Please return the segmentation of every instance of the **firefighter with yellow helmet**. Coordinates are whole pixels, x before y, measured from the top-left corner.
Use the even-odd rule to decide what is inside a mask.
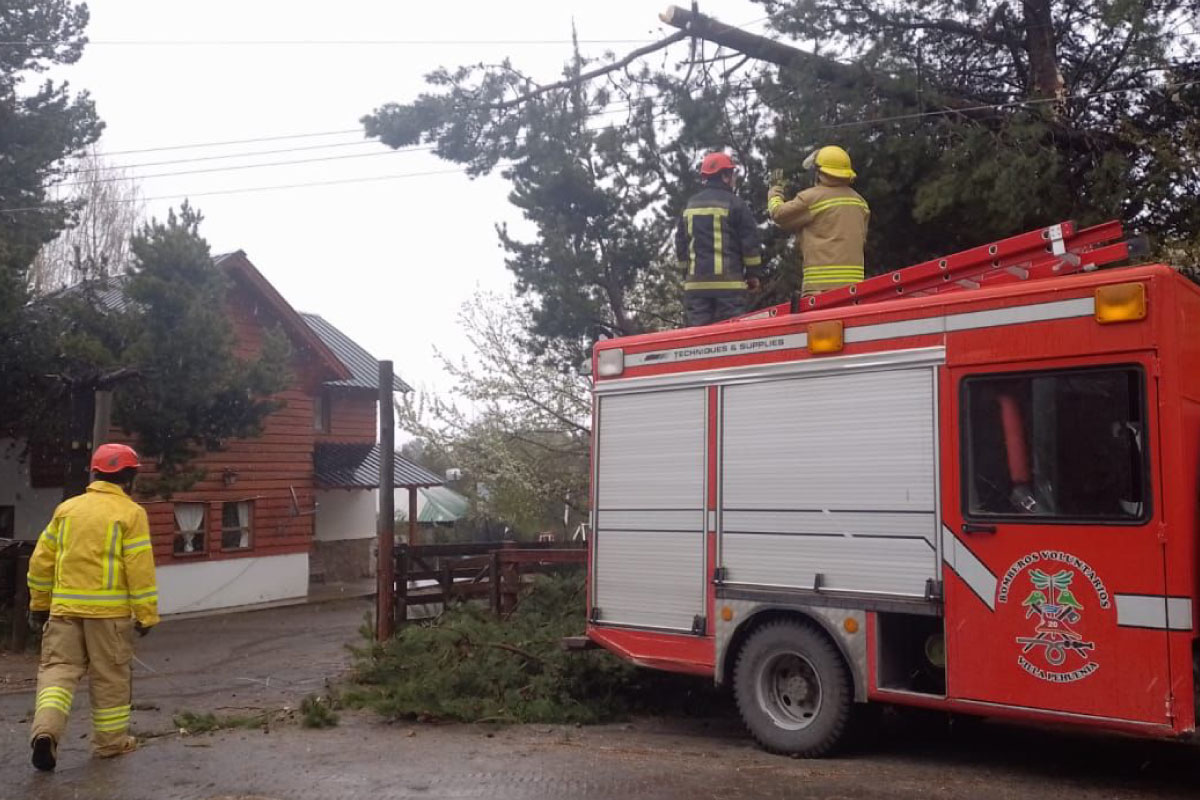
[[[786,199],[786,190],[777,184],[769,189],[767,205],[769,216],[784,231],[796,234],[803,263],[802,295],[808,296],[861,282],[864,278],[864,249],[870,211],[867,201],[850,186],[856,176],[849,154],[843,148],[830,145],[816,150],[804,161],[804,168],[815,172],[815,185],[800,192],[791,200]]]
[[[122,444],[104,444],[95,451],[91,464],[93,479],[85,493],[61,503],[37,543],[29,565],[30,625],[43,630],[42,648],[31,737],[33,766],[44,771],[55,769],[58,744],[63,738],[78,681],[89,673],[93,755],[103,758],[134,751],[137,741],[128,735],[131,707],[132,633],[143,635],[159,621],[154,559],[146,511],[128,496],[141,464],[135,450]]]

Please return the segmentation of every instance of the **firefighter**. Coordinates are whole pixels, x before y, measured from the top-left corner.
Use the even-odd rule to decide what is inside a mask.
[[[825,146],[812,153],[804,162],[804,168],[815,173],[815,185],[798,193],[792,200],[786,200],[784,188],[778,185],[770,187],[767,204],[769,216],[784,231],[796,234],[803,264],[802,295],[808,296],[861,282],[864,278],[864,250],[869,214],[869,205],[850,185],[856,177],[849,154],[839,146]]]
[[[705,325],[737,316],[746,312],[748,289],[757,289],[762,262],[759,234],[752,214],[746,203],[734,194],[736,186],[735,163],[724,152],[713,152],[704,157],[700,170],[704,188],[689,199],[676,227],[676,253],[679,266],[686,271],[685,302],[689,326]]]
[[[91,462],[92,480],[85,493],[61,503],[39,539],[29,564],[30,625],[44,632],[31,737],[32,764],[39,770],[54,770],[58,745],[65,731],[76,685],[85,673],[89,673],[93,754],[104,759],[134,751],[137,741],[127,734],[131,708],[132,633],[144,635],[158,622],[155,570],[146,511],[128,497],[140,466],[138,454],[126,445],[106,444],[96,449]]]

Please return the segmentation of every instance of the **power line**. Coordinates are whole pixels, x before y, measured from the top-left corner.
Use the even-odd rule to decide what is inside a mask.
[[[377,138],[353,142],[341,142],[319,145],[193,157],[132,164],[105,165],[64,171],[62,175],[84,175],[90,173],[140,169],[146,167],[222,160],[355,146],[381,145]],[[57,186],[71,186],[97,182],[112,182],[204,173],[341,160],[410,152],[428,152],[436,149],[435,145],[418,145],[391,149],[376,153],[335,156],[241,165],[147,175],[115,175],[109,178],[62,183]],[[632,109],[630,103],[618,102],[602,106],[598,106],[587,114],[588,118],[626,112]],[[106,157],[114,153],[100,153]]]
[[[152,201],[196,197],[239,194],[254,192],[350,184],[402,179],[447,174],[463,174],[460,168],[359,178],[276,185],[144,198],[123,199],[119,202]],[[999,104],[986,104],[965,108],[930,111],[884,118],[837,123],[822,126],[817,130],[828,130],[875,125],[889,122],[958,114],[966,112],[1037,106],[1061,101],[1057,98],[1040,98]],[[1066,97],[1063,101],[1081,101],[1096,97],[1148,91],[1142,87],[1127,88],[1101,91]],[[38,211],[55,205],[49,203],[21,208],[0,209],[0,213],[12,213]],[[1200,85],[1200,81],[1189,81],[1152,88],[1161,91],[1166,91]],[[603,111],[588,116],[620,112],[616,111]]]
[[[135,180],[139,181],[167,177],[236,171],[323,162],[368,158],[400,154],[413,151],[408,149],[390,149],[378,152],[309,158],[226,166],[129,176],[111,176],[57,184],[56,187],[70,187],[98,183],[119,182]],[[432,147],[421,147],[414,150],[432,150]]]
[[[304,39],[292,40],[230,40],[226,39],[194,40],[183,39],[179,40],[88,40],[83,46],[189,47],[246,46],[258,47],[275,46],[469,46],[494,45],[517,46],[572,45],[577,41],[570,39],[451,39],[443,40],[421,39],[399,40]],[[49,47],[72,46],[76,42],[41,40],[1,40],[0,46],[15,47]],[[599,45],[616,44],[646,44],[657,40],[647,39],[578,39],[577,44]]]
[[[126,198],[118,198],[111,201],[121,203],[158,201],[222,195],[232,195],[257,192],[375,182],[452,174],[463,174],[463,170],[458,168],[366,177],[262,186],[148,197]],[[55,204],[43,204],[17,208],[0,209],[0,214],[41,211]]]
[[[375,146],[381,143],[375,139],[366,139],[361,141],[347,142],[339,142],[327,144],[253,151],[165,160],[130,164],[108,165],[65,170],[62,174],[67,175],[86,174],[96,172],[109,172],[115,170],[128,170],[156,166],[213,161],[267,155],[271,155],[349,147]],[[406,148],[431,150],[433,146],[417,148]],[[111,153],[97,153],[106,158]]]
[[[134,149],[108,152],[108,156],[172,151],[268,142],[353,134],[362,134],[362,128],[295,134],[279,135],[230,140]]]

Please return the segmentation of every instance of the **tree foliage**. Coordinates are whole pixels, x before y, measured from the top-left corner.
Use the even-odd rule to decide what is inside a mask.
[[[165,222],[150,221],[131,242],[134,260],[126,290],[131,301],[126,318],[119,322],[132,332],[116,360],[135,367],[143,377],[117,392],[114,422],[135,436],[145,452],[159,462],[157,483],[145,488],[165,494],[184,487],[201,476],[188,465],[203,450],[219,450],[226,439],[260,436],[266,416],[282,406],[271,396],[288,386],[291,346],[282,330],[268,330],[261,353],[252,360],[238,359],[234,352],[235,339],[226,304],[227,278],[213,263],[208,243],[199,235],[200,214],[185,204],[178,214],[172,211]]]
[[[867,268],[880,272],[1071,217],[1084,225],[1116,217],[1152,234],[1162,253],[1197,259],[1200,208],[1193,199],[1200,187],[1200,73],[1195,58],[1200,12],[1189,2],[946,0],[881,4],[864,0],[762,0],[778,33],[824,57],[855,63],[854,77],[840,69],[838,79],[756,61],[744,67],[713,47],[675,45],[659,63],[572,59],[559,82],[543,87],[509,61],[440,70],[429,76],[430,91],[408,102],[387,104],[363,119],[367,132],[395,148],[429,142],[440,156],[480,174],[496,169],[513,184],[512,201],[535,226],[534,239],[520,242],[501,228],[501,243],[525,304],[532,351],[578,368],[596,338],[630,334],[677,323],[678,280],[667,257],[671,221],[694,186],[694,165],[706,149],[733,149],[745,169],[744,194],[761,213],[768,168],[797,172],[805,156],[819,144],[838,143],[850,148],[861,177],[857,186],[873,205]],[[790,259],[778,259],[778,275],[757,301],[763,304],[786,298],[796,279]],[[769,250],[779,255],[787,244],[775,234]]]
[[[70,201],[52,201],[48,188],[64,175],[66,159],[84,150],[99,137],[102,127],[87,93],[72,94],[65,83],[36,79],[48,70],[76,63],[81,55],[88,16],[86,6],[66,0],[5,0],[0,15],[0,41],[32,43],[0,46],[0,387],[0,435],[12,435],[17,420],[44,401],[44,394],[38,387],[47,366],[40,358],[54,345],[39,333],[38,319],[28,309],[28,272],[39,250],[58,235],[70,219],[74,206]]]
[[[519,306],[493,295],[481,294],[464,306],[459,318],[474,350],[474,357],[457,362],[443,357],[443,365],[454,381],[454,401],[426,394],[406,398],[396,407],[399,427],[421,438],[434,461],[460,468],[466,477],[460,489],[469,497],[476,518],[502,521],[525,533],[548,529],[562,532],[564,504],[571,506],[577,521],[586,509],[590,409],[588,380],[577,373],[551,367],[522,348],[523,336]]]

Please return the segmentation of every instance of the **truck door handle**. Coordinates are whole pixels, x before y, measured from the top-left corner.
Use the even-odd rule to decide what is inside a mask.
[[[995,534],[997,530],[995,525],[987,524],[963,523],[961,527],[962,532],[966,534]]]

